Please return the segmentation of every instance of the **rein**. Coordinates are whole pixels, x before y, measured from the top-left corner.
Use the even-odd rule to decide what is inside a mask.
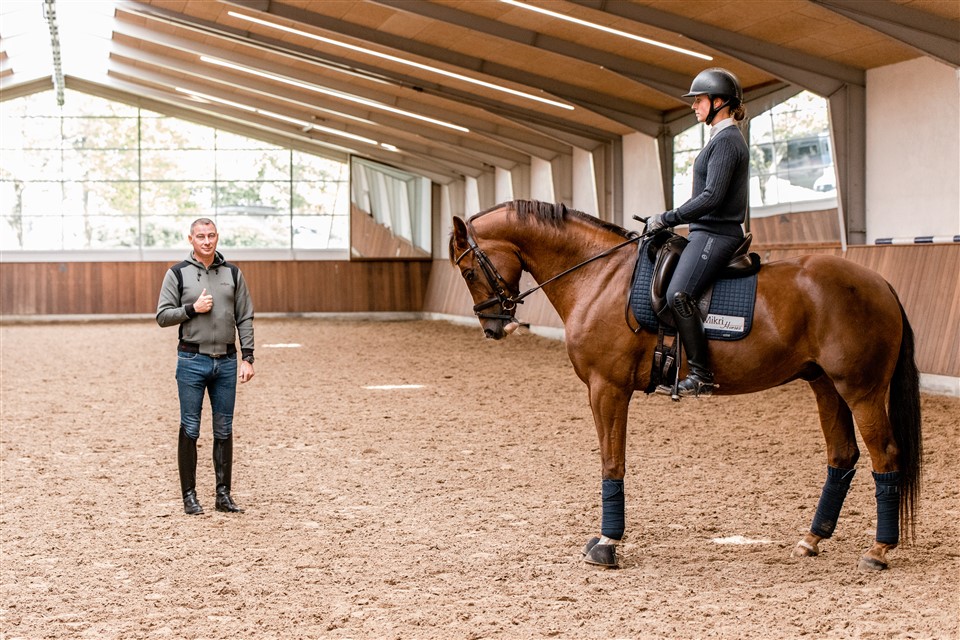
[[[475,305],[473,309],[478,318],[485,319],[498,319],[506,321],[510,321],[514,319],[513,313],[517,304],[522,304],[524,298],[547,285],[595,261],[608,256],[625,246],[639,241],[647,235],[632,233],[628,239],[557,274],[534,287],[516,295],[509,295],[509,286],[474,238],[475,233],[471,221],[466,221],[468,248],[457,257],[454,264],[459,265],[463,258],[473,252],[489,284],[497,295]],[[501,306],[502,314],[480,313],[485,309],[497,304]]]

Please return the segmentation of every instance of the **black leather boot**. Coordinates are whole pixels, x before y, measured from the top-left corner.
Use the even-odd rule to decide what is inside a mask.
[[[243,512],[232,499],[230,495],[232,472],[232,435],[226,439],[214,438],[213,451],[213,459],[216,478],[216,510],[223,512],[233,512],[238,513]]]
[[[188,436],[182,427],[179,432],[178,449],[178,465],[180,482],[185,513],[189,515],[203,514],[203,510],[197,499],[195,487],[197,456],[197,442]]]
[[[687,377],[678,383],[678,395],[682,397],[711,395],[715,387],[714,377],[709,367],[708,342],[697,306],[687,294],[679,292],[675,295],[673,311],[677,328],[687,359],[689,370]]]

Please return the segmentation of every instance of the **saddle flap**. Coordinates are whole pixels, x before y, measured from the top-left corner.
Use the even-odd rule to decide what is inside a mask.
[[[656,257],[653,272],[650,293],[652,306],[655,314],[669,326],[673,326],[672,314],[667,307],[666,300],[666,291],[671,277],[679,260],[681,253],[689,242],[685,237],[673,234],[664,239],[659,247],[651,246],[650,251],[656,250]]]

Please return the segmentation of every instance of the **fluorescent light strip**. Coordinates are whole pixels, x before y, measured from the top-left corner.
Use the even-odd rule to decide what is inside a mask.
[[[375,146],[381,146],[378,141],[362,136],[301,120],[261,109],[257,109],[257,113],[283,121],[291,122],[313,130],[321,131],[329,134],[361,142]]]
[[[219,103],[253,113],[257,110],[255,108],[247,105],[197,92],[179,87],[175,87],[175,91],[186,94],[192,97],[201,99],[205,101]]]
[[[574,110],[574,106],[513,89],[428,65],[358,46],[342,42],[300,30],[232,11],[228,11],[228,15],[268,27],[309,38],[335,46],[388,60],[487,88],[567,110]]]
[[[515,0],[500,0],[504,3],[562,20],[602,31],[641,42],[705,60],[712,61],[714,57],[690,50],[654,40],[609,27],[587,21]]]
[[[361,142],[375,146],[384,146],[375,140],[354,134],[348,133],[281,114],[243,104],[202,93],[179,87],[175,87],[176,91],[207,101],[222,104],[246,111],[294,124],[303,128],[304,132],[313,129],[341,137]]]
[[[465,133],[470,133],[469,129],[452,123],[386,105],[382,103],[300,81],[221,60],[207,56],[201,56],[201,61],[272,80],[360,104],[373,108],[382,110],[456,130]]]

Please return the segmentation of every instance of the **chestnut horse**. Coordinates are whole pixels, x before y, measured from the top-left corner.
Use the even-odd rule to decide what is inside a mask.
[[[807,380],[815,394],[827,453],[827,476],[811,527],[792,552],[796,556],[818,555],[820,542],[832,535],[860,453],[855,435],[855,423],[871,457],[877,497],[877,531],[875,541],[858,562],[861,569],[878,570],[888,567],[887,552],[897,546],[901,532],[913,534],[914,506],[918,498],[922,457],[919,374],[915,364],[913,332],[893,287],[875,272],[836,256],[814,255],[764,264],[758,275],[753,325],[749,335],[737,341],[709,341],[710,360],[719,385],[714,393],[728,395],[756,392],[799,379]],[[634,391],[647,389],[651,376],[651,360],[657,334],[629,327],[623,315],[637,257],[638,234],[579,212],[542,202],[518,200],[478,213],[466,221],[456,216],[450,243],[450,256],[468,285],[485,337],[499,341],[517,328],[516,304],[540,286],[564,323],[566,350],[577,374],[587,387],[600,446],[602,468],[601,531],[583,549],[586,563],[618,567],[616,547],[624,532],[625,451],[629,401]],[[540,285],[521,294],[518,287],[523,270],[529,272]]]

